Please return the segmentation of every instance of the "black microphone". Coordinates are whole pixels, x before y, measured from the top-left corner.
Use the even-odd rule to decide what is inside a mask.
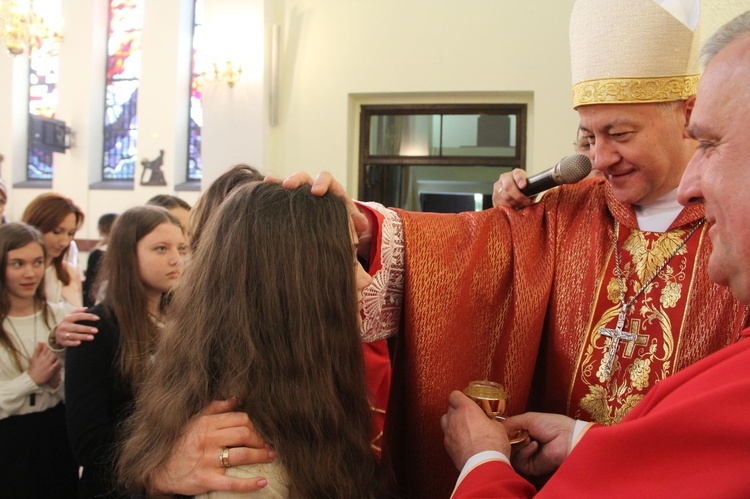
[[[592,164],[590,159],[586,156],[582,154],[573,154],[565,157],[552,168],[528,178],[526,187],[521,190],[528,198],[561,184],[569,184],[576,183],[586,177],[592,171]]]

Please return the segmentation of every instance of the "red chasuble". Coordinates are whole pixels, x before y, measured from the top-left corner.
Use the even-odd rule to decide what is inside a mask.
[[[599,374],[610,340],[598,334],[600,327],[615,328],[620,305],[614,279],[613,226],[615,217],[620,224],[618,239],[627,302],[703,215],[703,206],[686,207],[665,235],[638,232],[633,209],[615,201],[605,180],[593,180],[549,190],[538,204],[519,211],[502,208],[459,214],[399,212],[403,226],[404,266],[402,331],[396,353],[386,428],[386,454],[393,465],[399,483],[407,497],[447,497],[458,474],[444,449],[439,420],[446,409],[449,391],[465,387],[473,379],[488,379],[503,383],[510,394],[509,414],[519,413],[529,409],[561,413],[611,424],[621,418],[656,382],[734,341],[748,319],[748,308],[736,303],[727,289],[713,284],[705,273],[710,247],[704,223],[630,307],[623,329],[637,334],[634,342],[620,341],[608,380]]]
[[[617,426],[591,428],[540,492],[537,497],[608,497],[750,497],[750,481],[747,476],[747,467],[750,462],[750,426],[748,422],[750,407],[750,340],[745,339],[713,354],[658,384]],[[466,475],[454,492],[453,498],[532,497],[536,491],[505,463],[491,461],[479,465]],[[742,334],[750,337],[750,329]]]

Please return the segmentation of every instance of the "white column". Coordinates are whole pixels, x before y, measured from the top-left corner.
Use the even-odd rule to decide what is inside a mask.
[[[17,201],[18,196],[14,193],[13,184],[25,181],[26,177],[28,109],[28,59],[26,54],[11,56],[5,49],[5,45],[0,45],[0,103],[0,153],[4,156],[1,175],[9,190],[9,203],[4,214],[11,220],[18,220],[25,205]]]
[[[229,167],[238,163],[246,163],[263,170],[264,130],[267,126],[266,56],[266,39],[264,31],[265,4],[263,0],[212,0],[206,2],[205,8],[208,61],[223,64],[228,60],[242,64],[241,80],[230,88],[225,82],[217,81],[204,82],[203,91],[204,123],[202,132],[203,188]]]
[[[173,192],[176,184],[186,180],[190,74],[193,13],[193,0],[159,0],[145,2],[144,22],[142,34],[142,74],[137,106],[138,120],[138,160],[135,170],[135,189],[138,197],[147,200],[155,194],[164,193],[165,189]],[[141,159],[154,160],[159,154],[160,150],[164,150],[164,164],[162,168],[168,187],[141,186],[140,181],[143,170]],[[146,173],[144,180],[148,181],[150,173]]]
[[[55,153],[54,161],[53,189],[81,203],[88,198],[88,186],[101,179],[103,132],[104,84],[106,69],[107,2],[99,0],[80,0],[73,2],[63,1],[63,16],[65,23],[64,40],[61,46],[58,90],[59,102],[56,118],[64,121],[72,130],[74,137],[74,146],[62,154]]]

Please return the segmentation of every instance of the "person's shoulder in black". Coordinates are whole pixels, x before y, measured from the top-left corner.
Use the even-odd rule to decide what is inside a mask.
[[[105,252],[101,249],[97,248],[91,251],[88,258],[85,274],[85,280],[83,284],[83,304],[87,307],[91,307],[95,304],[96,296],[95,283],[96,285],[100,265]]]

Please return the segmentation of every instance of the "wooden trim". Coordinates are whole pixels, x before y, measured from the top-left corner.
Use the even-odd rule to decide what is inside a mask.
[[[415,104],[413,105],[362,105],[360,109],[370,115],[426,115],[441,114],[445,115],[456,114],[487,114],[491,115],[496,114],[502,115],[509,114],[526,114],[527,104]]]
[[[435,104],[389,105],[361,105],[359,120],[360,131],[359,138],[359,165],[358,199],[366,199],[366,166],[371,165],[383,165],[397,168],[405,165],[416,166],[478,166],[520,168],[526,170],[526,160],[528,105],[524,104]],[[371,117],[385,115],[461,115],[463,114],[492,115],[516,115],[516,154],[511,157],[484,156],[370,156]]]
[[[405,165],[414,166],[420,166],[424,165],[429,166],[443,167],[458,166],[497,166],[520,167],[521,162],[520,158],[510,157],[463,156],[369,156],[366,160],[365,165],[394,165],[401,166]]]

